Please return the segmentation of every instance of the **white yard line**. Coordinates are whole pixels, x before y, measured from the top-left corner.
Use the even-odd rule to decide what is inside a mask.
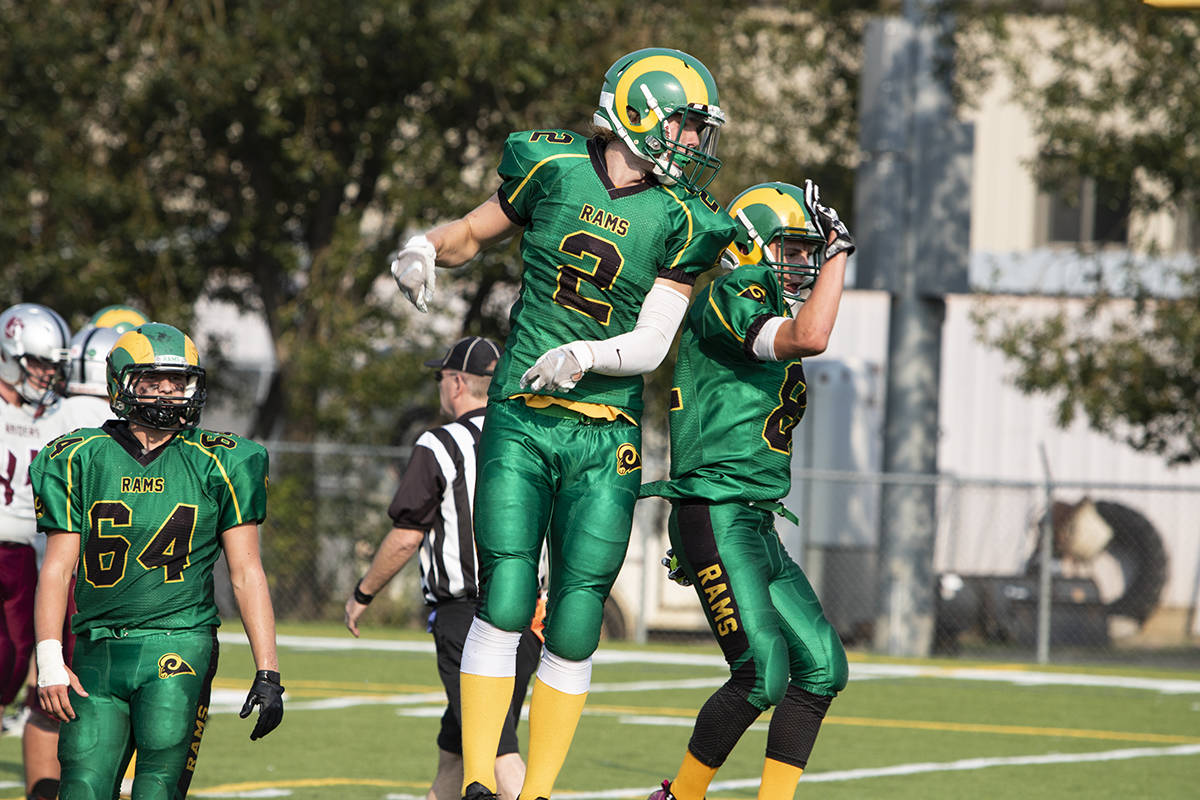
[[[850,781],[882,777],[892,777],[941,772],[967,771],[1006,766],[1037,766],[1178,756],[1192,756],[1200,754],[1200,744],[1156,748],[1131,748],[1089,753],[1072,753],[965,759],[948,762],[931,762],[904,764],[884,767],[822,772],[805,772],[800,784]],[[617,789],[598,792],[556,792],[555,797],[564,800],[601,800],[644,797],[649,791],[645,786],[634,789]],[[728,790],[753,788],[759,785],[759,777],[754,779],[714,781],[709,788],[710,793]]]
[[[931,666],[850,662],[850,680],[913,678],[931,678],[998,682],[1020,685],[1059,685],[1135,689],[1171,694],[1200,694],[1200,680],[1039,671],[1016,668]],[[434,653],[433,642],[355,639],[348,635],[344,638],[292,636],[280,635],[277,643],[282,647],[306,650],[346,651],[359,650]],[[596,664],[640,663],[700,666],[724,669],[725,663],[721,656],[650,651],[607,650],[602,648],[592,656]],[[687,687],[678,682],[640,682],[631,684],[603,683],[594,685],[591,691],[651,691],[663,688],[701,688],[711,684],[700,682],[694,687]],[[223,631],[218,635],[221,645],[247,645],[245,635],[239,631]]]
[[[1103,762],[1135,759],[1200,755],[1200,743],[1158,748],[1126,748],[1092,753],[1061,753],[1037,755],[964,759],[947,762],[920,762],[882,767],[822,772],[806,772],[801,780],[802,784],[841,782],[886,777],[896,777],[943,772],[973,771],[994,767],[1025,766],[1040,766]],[[620,800],[624,798],[644,798],[654,787],[641,786],[634,788],[615,789],[597,792],[581,792],[559,791],[554,796],[563,800]],[[211,793],[195,790],[190,793],[198,797],[245,798],[282,797],[292,794],[288,789],[260,789],[241,793],[230,792]],[[749,779],[717,781],[710,785],[709,792],[716,792],[757,787],[759,781],[758,777]],[[385,795],[391,800],[407,800],[415,795],[397,793]]]

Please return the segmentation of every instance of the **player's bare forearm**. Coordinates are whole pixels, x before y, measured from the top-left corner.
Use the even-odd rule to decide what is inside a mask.
[[[61,640],[66,613],[70,583],[78,558],[80,538],[78,534],[56,532],[48,535],[46,553],[39,575],[35,601],[35,636],[38,641],[49,639]]]
[[[392,529],[382,542],[359,586],[360,590],[372,596],[382,590],[399,571],[408,563],[419,548],[424,537],[423,533],[417,530],[397,527]]]
[[[347,628],[355,637],[359,636],[358,622],[367,608],[366,604],[357,601],[358,591],[372,596],[383,589],[396,573],[403,568],[417,551],[424,538],[424,534],[419,530],[396,527],[392,529],[381,544],[370,565],[357,587],[357,591],[348,598],[345,607],[345,623]]]
[[[265,574],[260,568],[257,575],[248,574],[240,591],[235,581],[234,591],[245,631],[251,647],[257,670],[266,670],[279,671],[276,647],[275,620]]]
[[[809,297],[800,307],[795,317],[781,326],[775,341],[776,356],[781,360],[807,357],[817,355],[825,351],[835,323],[843,291],[845,267],[848,255],[845,251],[836,255],[822,266]]]
[[[450,268],[465,264],[485,249],[509,237],[519,229],[501,209],[498,195],[494,194],[462,218],[437,226],[424,235],[436,249],[436,266]]]
[[[275,620],[266,576],[261,563],[257,527],[254,523],[229,529],[222,534],[223,545],[230,570],[231,583],[244,628],[251,647],[257,670],[279,671],[276,647]]]

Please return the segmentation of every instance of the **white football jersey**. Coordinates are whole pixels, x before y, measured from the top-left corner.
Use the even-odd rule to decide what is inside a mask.
[[[95,408],[82,404],[72,404],[59,400],[44,407],[42,413],[34,416],[38,408],[30,404],[13,405],[0,398],[0,541],[32,544],[36,534],[36,524],[29,470],[32,459],[45,444],[63,434],[79,428],[97,425]]]
[[[116,415],[111,409],[108,399],[89,395],[75,395],[65,398],[62,402],[62,412],[68,418],[75,421],[75,427],[99,427],[105,422],[111,419],[117,419]]]

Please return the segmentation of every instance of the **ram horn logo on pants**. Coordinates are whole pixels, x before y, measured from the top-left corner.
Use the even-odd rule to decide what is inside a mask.
[[[160,657],[158,661],[158,678],[165,679],[177,675],[194,675],[196,674],[192,667],[179,655],[175,653],[167,653]]]
[[[619,446],[616,454],[617,458],[617,474],[624,475],[641,468],[641,461],[636,447],[629,443],[625,443]]]

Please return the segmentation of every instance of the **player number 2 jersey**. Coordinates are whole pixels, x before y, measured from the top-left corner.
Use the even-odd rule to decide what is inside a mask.
[[[545,351],[575,340],[606,339],[632,330],[647,292],[658,277],[688,284],[714,264],[735,233],[732,219],[705,193],[695,194],[650,182],[616,189],[606,171],[603,142],[562,129],[515,132],[508,137],[498,171],[503,182],[498,194],[507,217],[524,228],[521,244],[523,271],[520,295],[510,314],[511,331],[491,385],[490,397],[499,400],[520,392],[519,378]],[[642,409],[642,376],[616,377],[587,373],[572,390],[553,393],[572,400],[610,405],[635,413]]]
[[[670,405],[671,479],[666,497],[701,497],[717,502],[733,500],[776,501],[789,493],[793,429],[805,412],[807,399],[804,372],[800,361],[760,362],[752,353],[753,338],[766,320],[774,316],[791,316],[773,269],[753,264],[721,276],[699,293],[690,307],[681,337]]]
[[[236,435],[189,428],[178,433],[167,444],[143,457],[125,422],[112,421],[99,428],[80,429],[51,442],[39,452],[31,468],[39,530],[79,533],[80,557],[75,593],[78,612],[72,619],[74,633],[102,635],[123,629],[177,629],[220,624],[213,594],[212,568],[220,553],[220,533],[238,525],[262,522],[266,513],[268,455],[262,446]]]

